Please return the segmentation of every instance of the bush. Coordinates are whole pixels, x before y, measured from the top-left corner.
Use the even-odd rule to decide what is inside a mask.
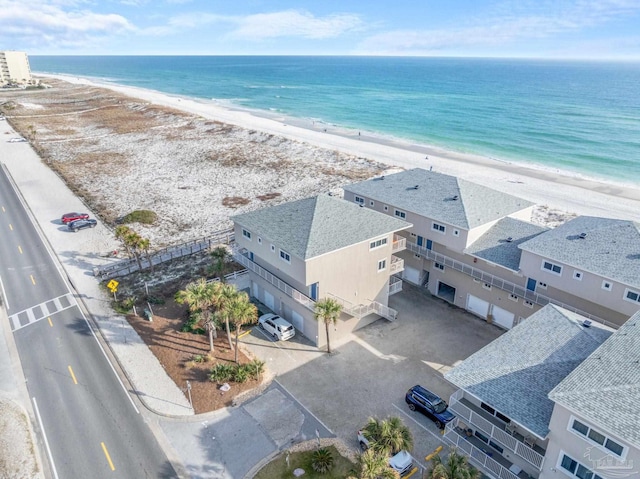
[[[122,314],[127,314],[131,312],[136,301],[136,297],[129,297],[127,298],[123,298],[122,300],[114,302],[114,309],[117,313]]]
[[[243,383],[251,379],[259,379],[260,374],[264,371],[265,364],[263,361],[255,360],[249,363],[241,365],[235,364],[217,363],[210,371],[209,378],[211,382],[226,382],[231,381],[239,383]]]
[[[259,379],[260,375],[264,372],[265,366],[265,362],[257,359],[254,359],[249,363],[245,365],[248,371],[251,378],[254,379]]]
[[[151,224],[155,223],[157,219],[157,215],[154,211],[148,210],[136,210],[126,215],[121,219],[121,223],[125,224],[132,223]]]
[[[235,370],[233,376],[233,381],[234,381],[238,383],[245,383],[249,378],[249,372],[246,366],[247,365],[236,365]]]
[[[210,370],[209,379],[213,382],[226,382],[231,381],[235,373],[236,365],[227,364],[223,363],[218,363]]]
[[[181,328],[181,332],[188,332],[196,334],[205,334],[206,331],[200,325],[202,317],[202,311],[196,311],[194,312],[189,312],[187,319]]]
[[[311,459],[311,465],[314,471],[318,472],[323,474],[328,472],[332,469],[334,462],[333,456],[329,450],[324,448],[322,448],[313,452]]]

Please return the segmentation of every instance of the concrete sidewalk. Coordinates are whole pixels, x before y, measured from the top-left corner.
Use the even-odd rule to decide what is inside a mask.
[[[99,327],[101,335],[107,342],[117,361],[129,380],[131,390],[147,408],[158,414],[172,416],[191,416],[193,412],[185,395],[168,376],[154,355],[127,321],[114,313],[110,305],[111,297],[102,289],[93,274],[93,268],[115,260],[103,256],[119,247],[113,233],[99,222],[97,227],[76,233],[70,232],[60,221],[61,214],[72,211],[82,211],[91,212],[54,172],[44,164],[28,143],[6,143],[5,139],[17,135],[7,122],[0,122],[0,155],[50,246],[64,268],[62,272],[78,295],[78,301],[84,305]]]

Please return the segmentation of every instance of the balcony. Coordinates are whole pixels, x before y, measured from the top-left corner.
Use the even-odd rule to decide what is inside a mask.
[[[389,288],[389,296],[398,293],[402,291],[402,283],[403,283],[401,279],[397,277],[392,276],[390,277]]]
[[[361,304],[355,305],[351,302],[330,293],[327,293],[327,297],[334,299],[337,302],[343,307],[343,312],[354,317],[361,318],[371,314],[376,314],[390,321],[395,321],[397,315],[397,311],[376,301],[371,301],[367,304]]]
[[[536,479],[538,476],[530,476],[524,471],[501,455],[475,436],[467,436],[464,431],[464,427],[457,418],[446,425],[443,438],[450,444],[469,457],[469,462],[488,476],[494,479]]]
[[[404,269],[404,260],[396,256],[391,255],[390,273],[392,274],[396,274],[402,272]]]
[[[392,249],[392,253],[396,253],[402,251],[406,249],[406,238],[400,236],[394,233],[393,238]]]
[[[310,298],[277,277],[250,259],[246,255],[246,250],[242,250],[240,251],[234,251],[233,256],[234,260],[246,267],[246,268],[259,276],[264,280],[274,286],[279,290],[299,303],[311,311],[315,311],[315,302]]]
[[[449,408],[457,417],[490,438],[491,438],[538,470],[541,470],[542,464],[544,458],[545,450],[536,445],[530,446],[525,443],[525,439],[522,435],[515,433],[513,435],[506,431],[505,423],[503,422],[471,403],[463,397],[463,391],[459,390],[451,396]]]

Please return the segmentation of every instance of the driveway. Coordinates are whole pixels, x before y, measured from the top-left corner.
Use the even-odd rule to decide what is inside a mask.
[[[391,415],[400,416],[411,429],[415,440],[414,456],[420,464],[424,464],[424,457],[442,443],[440,432],[431,421],[418,413],[409,410],[404,400],[405,393],[413,385],[420,384],[447,399],[456,389],[442,377],[445,372],[502,334],[502,330],[420,290],[405,284],[404,291],[390,298],[390,306],[398,311],[398,318],[394,323],[382,319],[358,331],[334,347],[334,353],[330,355],[318,350],[303,338],[297,337],[287,342],[274,342],[256,328],[245,339],[245,345],[260,358],[266,361],[269,368],[277,375],[278,381],[340,438],[353,447],[357,447],[356,432],[372,416],[383,418]]]

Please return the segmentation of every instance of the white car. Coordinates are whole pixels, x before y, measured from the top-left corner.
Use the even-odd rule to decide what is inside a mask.
[[[12,138],[7,141],[11,143],[20,142],[24,142],[28,141],[24,138]]]
[[[413,458],[409,452],[404,449],[393,456],[389,458],[389,466],[397,472],[400,477],[403,477],[411,472],[414,468]],[[364,451],[368,449],[369,445],[369,441],[362,431],[360,429],[357,433],[357,437],[361,450]]]
[[[290,323],[279,316],[272,313],[268,313],[261,316],[258,321],[259,327],[274,337],[275,340],[280,340],[285,341],[295,336],[295,328]]]

